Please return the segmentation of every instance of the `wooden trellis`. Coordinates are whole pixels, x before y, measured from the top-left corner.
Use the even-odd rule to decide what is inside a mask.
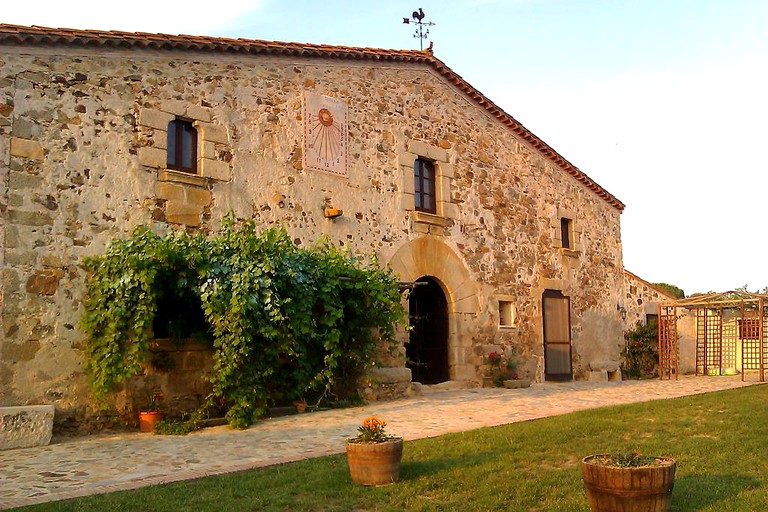
[[[677,342],[677,315],[668,311],[674,307],[683,307],[694,312],[696,321],[696,375],[721,375],[734,374],[740,371],[742,380],[748,375],[757,375],[761,382],[765,381],[765,375],[768,364],[768,295],[751,293],[742,291],[706,294],[678,301],[673,305],[660,305],[659,310],[659,319],[664,315],[669,319],[663,330],[661,321],[659,325],[659,367],[660,379],[665,375],[671,375],[676,368]],[[675,334],[668,332],[671,328]],[[674,351],[674,358],[670,351]]]
[[[666,306],[660,305],[658,309],[658,354],[659,358],[658,371],[660,380],[666,378],[671,380],[672,376],[677,380],[679,377],[679,350],[677,330],[677,310],[676,306]]]

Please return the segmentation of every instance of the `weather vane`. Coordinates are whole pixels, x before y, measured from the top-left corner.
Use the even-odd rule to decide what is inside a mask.
[[[412,14],[413,23],[417,25],[417,27],[414,33],[413,37],[419,39],[420,45],[420,49],[423,50],[423,41],[427,38],[429,31],[428,27],[434,26],[435,22],[424,22],[422,21],[425,15],[421,7],[418,11],[414,11]],[[410,19],[404,16],[403,21],[404,24],[410,24],[412,23]]]

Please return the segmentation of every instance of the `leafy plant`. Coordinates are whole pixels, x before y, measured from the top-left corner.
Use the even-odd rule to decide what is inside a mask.
[[[506,380],[518,378],[517,370],[519,365],[514,357],[514,350],[510,349],[507,355],[494,351],[490,352],[486,357],[486,361],[489,366],[489,377],[493,377],[493,381],[496,386],[502,386],[505,379]]]
[[[621,468],[625,468],[648,467],[661,465],[666,459],[661,458],[654,456],[640,454],[636,451],[631,451],[633,452],[609,454],[595,456],[591,458],[592,462],[607,466]]]
[[[163,396],[162,392],[158,389],[154,389],[147,392],[147,398],[144,404],[141,408],[142,411],[149,412],[155,412],[159,411],[161,402],[163,401]]]
[[[153,433],[161,435],[186,435],[198,429],[198,425],[191,421],[187,420],[185,421],[168,419],[154,421]]]
[[[624,332],[625,346],[622,352],[622,356],[623,360],[622,367],[627,377],[636,378],[652,377],[656,375],[658,362],[658,335],[656,323],[651,323],[644,325],[639,321],[633,330]]]
[[[313,394],[317,397],[354,398],[359,378],[382,349],[395,349],[395,325],[404,318],[396,277],[390,270],[381,269],[375,259],[353,256],[323,240],[311,249],[296,248],[284,230],[271,229],[258,234],[253,221],[237,222],[229,213],[219,233],[210,237],[178,231],[156,236],[148,227],[137,228],[129,239],[113,241],[103,255],[85,259],[89,274],[82,327],[88,336],[85,367],[97,402],[105,406],[108,393],[123,380],[140,372],[149,355],[148,345],[160,297],[192,297],[199,302],[214,349],[214,370],[210,378],[213,391],[203,409],[223,401],[228,406],[227,419],[231,425],[242,428],[252,424],[274,402]],[[164,313],[170,319],[179,316],[172,311]]]

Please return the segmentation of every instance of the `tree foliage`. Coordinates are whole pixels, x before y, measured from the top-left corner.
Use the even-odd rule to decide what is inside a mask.
[[[676,299],[681,299],[685,298],[685,294],[684,290],[674,285],[669,284],[661,282],[662,283],[651,283],[655,286],[665,291],[669,294]]]
[[[85,367],[96,399],[101,405],[115,385],[139,372],[148,355],[148,347],[159,295],[173,293],[197,296],[213,341],[214,353],[213,391],[207,404],[224,402],[228,408],[227,418],[234,427],[250,426],[276,400],[304,397],[307,393],[333,394],[340,398],[356,391],[358,379],[382,347],[393,349],[396,324],[404,318],[396,278],[391,271],[380,268],[375,258],[355,257],[325,241],[310,249],[295,247],[284,230],[271,229],[257,234],[253,221],[236,222],[231,214],[225,218],[220,233],[210,237],[178,231],[159,236],[146,227],[138,227],[128,239],[114,240],[104,254],[84,260],[89,273],[82,326],[87,335]]]

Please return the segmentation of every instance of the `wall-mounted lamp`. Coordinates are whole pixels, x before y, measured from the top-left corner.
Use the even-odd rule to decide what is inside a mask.
[[[627,316],[627,312],[626,308],[619,304],[617,304],[616,308],[617,310],[620,314],[622,320],[626,320]]]
[[[343,210],[337,208],[329,207],[325,207],[324,210],[324,217],[330,219],[334,219],[339,217],[343,215]]]

